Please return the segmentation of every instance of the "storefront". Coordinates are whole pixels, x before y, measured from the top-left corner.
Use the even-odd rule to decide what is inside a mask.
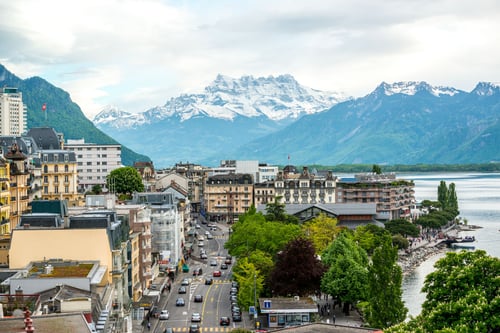
[[[266,314],[268,327],[271,328],[291,326],[301,325],[309,323],[312,321],[312,314],[318,312],[317,304],[309,297],[304,298],[295,297],[291,298],[279,298],[259,299],[260,311],[262,314]]]

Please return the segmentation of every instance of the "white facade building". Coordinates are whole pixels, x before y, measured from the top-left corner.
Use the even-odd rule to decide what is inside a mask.
[[[222,160],[219,167],[212,168],[209,176],[224,174],[248,174],[252,175],[254,183],[262,183],[267,181],[271,181],[275,180],[278,174],[278,166],[270,166],[266,164],[261,164],[256,160]]]
[[[0,90],[0,135],[5,136],[19,136],[25,133],[27,128],[27,109],[22,100],[22,93],[16,88],[9,88],[5,87]]]
[[[73,151],[75,153],[77,162],[78,182],[78,191],[84,191],[91,190],[92,186],[99,185],[105,188],[106,180],[107,175],[112,171],[122,166],[121,155],[121,145],[117,144],[103,144],[85,143],[84,139],[77,140],[68,140],[64,147],[65,150]]]

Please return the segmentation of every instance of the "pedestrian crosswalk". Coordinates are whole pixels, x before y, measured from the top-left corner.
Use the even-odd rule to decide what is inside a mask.
[[[226,326],[223,326],[219,327],[201,327],[200,329],[200,333],[206,333],[211,332],[215,333],[222,332],[231,332],[233,329],[233,327]],[[180,332],[189,332],[189,327],[172,327],[173,331],[177,333]]]

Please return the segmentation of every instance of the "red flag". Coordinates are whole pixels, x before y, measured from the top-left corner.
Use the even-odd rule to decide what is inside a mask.
[[[45,102],[42,106],[42,111],[46,111],[46,104]]]

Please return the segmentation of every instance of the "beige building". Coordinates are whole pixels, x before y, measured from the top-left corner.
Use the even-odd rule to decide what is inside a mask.
[[[83,201],[83,195],[77,192],[77,163],[74,152],[71,152],[63,150],[44,150],[40,152],[40,156],[42,183],[41,199],[46,200],[67,200],[70,206],[80,205]]]
[[[328,172],[325,177],[321,177],[311,174],[308,168],[304,166],[302,173],[294,173],[287,170],[279,173],[275,183],[276,196],[282,197],[281,202],[285,204],[320,204],[335,203],[335,194],[337,177],[333,176],[332,172]]]
[[[204,195],[205,210],[209,221],[214,221],[232,223],[236,221],[239,215],[243,214],[250,208],[254,201],[253,197],[254,187],[252,176],[249,174],[224,174],[209,177],[206,181]]]
[[[19,148],[17,144],[13,144],[10,149],[3,155],[10,163],[10,228],[9,233],[18,225],[21,215],[31,211],[30,204],[29,195],[31,174],[28,168],[27,157]]]

